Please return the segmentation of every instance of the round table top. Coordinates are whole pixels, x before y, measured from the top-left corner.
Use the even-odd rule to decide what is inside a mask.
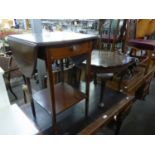
[[[97,50],[92,52],[91,61],[91,66],[97,67],[108,68],[120,67],[126,65],[130,63],[135,59],[131,57],[123,54],[119,54],[118,52],[112,52],[108,51],[110,52],[98,51]]]

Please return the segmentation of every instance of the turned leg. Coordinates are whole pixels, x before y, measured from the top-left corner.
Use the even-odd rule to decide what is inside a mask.
[[[105,81],[103,80],[101,80],[101,84],[100,97],[100,101],[99,105],[100,107],[104,107],[103,98],[105,87]]]
[[[10,83],[8,84],[8,88],[12,94],[15,98],[17,101],[17,97],[13,91]]]
[[[30,95],[30,101],[31,105],[32,113],[35,119],[36,119],[36,114],[35,109],[34,102],[32,98],[32,91],[31,87],[30,78],[26,78],[26,81]]]

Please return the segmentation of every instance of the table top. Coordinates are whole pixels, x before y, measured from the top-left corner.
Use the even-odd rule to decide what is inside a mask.
[[[155,40],[151,40],[137,39],[132,39],[134,40],[129,40],[128,45],[139,49],[146,50],[155,50]]]
[[[108,68],[119,67],[130,63],[130,62],[134,60],[132,57],[127,56],[123,54],[119,54],[118,52],[105,52],[93,51],[92,53],[91,62],[91,66],[101,67],[104,68]]]
[[[10,39],[23,41],[28,43],[32,43],[37,45],[40,46],[46,46],[51,45],[49,46],[56,45],[60,45],[70,43],[77,43],[77,42],[90,40],[97,39],[98,36],[96,35],[85,34],[70,32],[47,32],[45,33],[34,33],[24,34],[10,35],[9,38]]]

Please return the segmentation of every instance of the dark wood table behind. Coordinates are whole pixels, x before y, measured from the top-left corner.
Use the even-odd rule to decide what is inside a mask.
[[[134,62],[134,58],[131,57],[123,54],[119,54],[118,52],[102,52],[95,50],[92,52],[91,61],[91,66],[93,71],[97,73],[106,73],[111,72],[115,73],[116,72],[120,72],[128,68],[128,66],[132,65],[135,61]]]

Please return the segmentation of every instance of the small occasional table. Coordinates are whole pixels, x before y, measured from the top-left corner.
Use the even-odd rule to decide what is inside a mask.
[[[97,73],[111,73],[120,72],[126,69],[131,65],[134,63],[134,58],[131,57],[123,54],[119,54],[118,52],[102,52],[95,50],[92,52],[91,61],[91,66],[94,72]]]
[[[21,70],[27,79],[28,86],[31,94],[30,79],[34,73],[34,71],[36,68],[37,58],[41,58],[41,59],[45,60],[48,78],[48,84],[49,82],[48,88],[37,93],[34,97],[35,101],[45,108],[52,116],[52,120],[54,132],[57,133],[56,116],[58,113],[62,112],[84,99],[86,100],[85,109],[85,113],[87,117],[88,112],[89,90],[89,82],[90,62],[91,54],[93,46],[93,42],[97,39],[97,35],[91,35],[69,32],[50,32],[48,33],[41,33],[27,34],[15,35],[9,36],[8,40],[12,51]],[[86,73],[87,77],[86,86],[86,92],[85,94],[79,91],[74,89],[70,86],[64,82],[54,85],[53,74],[51,64],[56,60],[61,60],[65,58],[83,56],[83,55],[87,56],[86,58],[87,62]],[[35,113],[34,104],[30,104],[32,105],[32,110],[35,117]],[[33,100],[30,101],[33,103]]]
[[[100,107],[104,107],[104,103],[102,101],[103,97],[103,93],[105,88],[105,81],[107,79],[112,75],[107,74],[107,73],[120,73],[124,71],[130,66],[134,64],[134,58],[128,56],[123,54],[119,54],[118,52],[106,52],[94,51],[92,52],[91,61],[91,68],[94,73],[96,80],[96,75],[99,73],[106,73],[106,74],[107,75],[103,75],[105,78],[105,80],[104,80],[102,80],[101,90],[100,101],[99,105]],[[119,84],[120,82],[119,87],[122,81],[122,79],[121,77]],[[101,76],[102,77],[102,74]]]

